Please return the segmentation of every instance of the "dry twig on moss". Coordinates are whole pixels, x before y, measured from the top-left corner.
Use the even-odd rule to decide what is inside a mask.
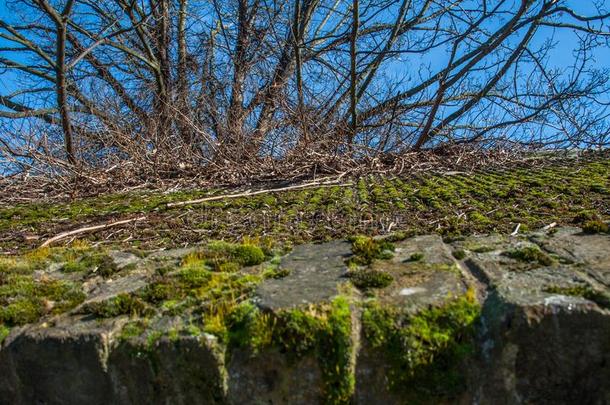
[[[66,238],[73,236],[113,227],[130,223],[142,221],[147,217],[143,216],[141,217],[128,219],[119,221],[92,226],[84,227],[69,231],[61,233],[45,241],[40,247],[41,248],[49,246],[53,243]]]
[[[228,199],[253,196],[262,194],[296,190],[313,187],[324,187],[333,186],[344,187],[354,185],[350,182],[346,183],[339,183],[342,176],[339,176],[337,179],[324,182],[314,182],[290,186],[271,189],[266,189],[248,192],[234,194],[211,196],[193,200],[169,203],[165,206],[168,208],[172,208],[198,204],[206,202]]]

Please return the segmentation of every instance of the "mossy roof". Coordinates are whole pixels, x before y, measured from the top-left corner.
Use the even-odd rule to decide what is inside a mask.
[[[87,234],[81,237],[106,245],[118,245],[148,249],[192,245],[211,240],[241,241],[245,238],[267,237],[288,244],[335,239],[357,234],[373,235],[399,231],[414,234],[435,232],[448,237],[477,233],[494,232],[509,233],[519,223],[522,230],[538,228],[554,222],[561,224],[571,223],[580,212],[589,211],[603,220],[610,219],[610,153],[604,152],[586,157],[554,161],[546,165],[516,166],[464,173],[442,174],[438,173],[396,176],[371,176],[345,180],[350,184],[264,194],[247,197],[218,200],[190,206],[167,208],[167,203],[232,192],[228,190],[195,190],[170,193],[136,192],[100,196],[64,203],[34,203],[0,207],[0,252],[9,253],[33,248],[46,239],[66,230],[144,215],[146,220],[125,226]]]

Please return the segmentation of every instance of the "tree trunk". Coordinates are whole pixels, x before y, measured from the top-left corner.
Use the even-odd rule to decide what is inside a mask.
[[[350,41],[350,112],[351,118],[350,133],[348,143],[349,147],[351,148],[356,137],[358,126],[357,105],[358,101],[357,96],[357,44],[359,25],[359,0],[353,0],[352,9],[352,31]]]
[[[66,26],[65,21],[56,23],[57,31],[57,48],[56,71],[56,84],[57,102],[60,115],[62,128],[64,136],[64,140],[66,155],[68,160],[71,164],[75,164],[76,160],[73,143],[73,134],[68,103],[67,87],[66,80],[65,64],[66,42]]]

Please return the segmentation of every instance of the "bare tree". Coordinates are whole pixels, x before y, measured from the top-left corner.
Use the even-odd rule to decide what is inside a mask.
[[[74,165],[106,165],[128,160],[167,174],[181,166],[204,167],[211,162],[237,164],[269,156],[279,159],[305,147],[323,153],[358,156],[434,147],[447,143],[480,143],[489,146],[502,142],[553,147],[607,147],[609,129],[607,96],[610,84],[609,66],[595,59],[608,46],[610,14],[603,1],[592,2],[586,15],[568,0],[484,0],[476,4],[465,0],[373,0],[368,2],[331,0],[238,0],[199,2],[184,0],[107,0],[8,0],[13,13],[0,20],[0,74],[10,75],[12,85],[0,95],[0,123],[17,137],[2,139],[1,154],[29,156],[35,150]],[[18,128],[32,128],[21,140]]]

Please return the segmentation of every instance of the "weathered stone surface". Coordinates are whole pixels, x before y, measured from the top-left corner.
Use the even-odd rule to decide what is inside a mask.
[[[589,264],[602,263],[610,245],[603,241],[605,236],[583,235],[573,229],[561,229],[555,235],[537,234],[530,238],[548,252],[557,254],[559,260],[551,265],[524,270],[522,264],[503,256],[501,252],[530,245],[525,239],[512,237],[493,251],[476,254],[465,262],[469,268],[487,287],[487,297],[483,305],[480,333],[480,346],[479,361],[473,369],[471,384],[477,388],[473,400],[480,403],[517,404],[534,404],[581,403],[602,404],[610,402],[610,392],[607,383],[610,379],[610,311],[582,296],[567,295],[561,292],[597,288],[597,284],[591,284],[585,270]]]
[[[463,295],[467,288],[457,264],[449,248],[438,235],[417,236],[397,243],[394,257],[390,260],[375,262],[373,268],[390,274],[395,279],[391,285],[379,292],[378,299],[385,306],[406,314],[414,314],[425,308],[441,305],[453,297]],[[382,403],[387,404],[402,404],[406,402],[400,393],[390,391],[388,377],[392,366],[383,352],[372,347],[366,339],[362,338],[362,345],[359,351],[356,366],[356,379],[357,383],[353,403],[360,404]]]
[[[344,278],[347,268],[344,260],[351,255],[351,248],[349,243],[344,241],[335,241],[318,245],[304,245],[296,246],[293,251],[281,260],[280,269],[285,269],[290,272],[285,278],[269,280],[260,285],[257,291],[257,302],[261,307],[269,309],[279,309],[308,304],[313,304],[327,301],[338,293],[339,284],[348,281]]]
[[[552,235],[542,234],[535,235],[532,239],[544,249],[561,257],[567,261],[573,262],[578,265],[580,270],[588,274],[598,282],[610,288],[610,234],[597,234],[589,235],[583,234],[579,228],[562,228]]]
[[[109,255],[117,269],[120,270],[132,265],[134,265],[141,260],[135,254],[128,252],[114,251],[110,251]]]
[[[269,349],[255,356],[250,351],[244,350],[238,350],[232,353],[231,360],[228,366],[229,381],[228,394],[228,402],[232,404],[310,404],[323,403],[322,388],[322,377],[317,359],[312,354],[299,359],[291,359],[291,353],[282,353],[275,349]]]
[[[119,404],[191,404],[195,403],[218,404],[225,402],[226,378],[224,371],[224,354],[215,337],[205,335],[200,337],[188,336],[181,336],[175,339],[161,338],[150,347],[144,342],[122,341],[114,347],[108,359],[108,373],[112,386],[113,402]]]
[[[53,325],[43,324],[24,328],[18,333],[8,337],[0,352],[0,404],[105,404],[112,403],[113,398],[110,379],[107,373],[107,361],[113,334],[117,333],[123,323],[122,319],[102,321],[85,317],[62,317]]]
[[[463,294],[468,287],[463,280],[457,263],[452,256],[451,251],[438,235],[417,236],[396,244],[396,250],[393,258],[386,261],[377,261],[371,266],[375,269],[384,271],[392,275],[395,281],[379,293],[379,298],[383,303],[399,306],[406,311],[413,312],[425,307],[437,305],[443,302],[450,296],[457,296]],[[411,259],[414,254],[423,254],[423,257],[416,260]]]
[[[610,260],[610,235],[584,235],[574,228],[562,228],[552,232],[541,232],[513,237],[499,235],[471,237],[448,244],[436,235],[415,237],[397,243],[393,258],[374,261],[368,269],[389,274],[393,280],[386,288],[353,291],[348,285],[346,260],[352,255],[349,242],[337,241],[324,244],[298,246],[281,260],[279,268],[291,271],[282,278],[268,278],[258,285],[251,300],[266,314],[327,303],[339,294],[349,294],[352,301],[351,350],[355,383],[351,404],[409,404],[404,395],[390,388],[391,373],[397,372],[386,353],[373,345],[363,331],[363,311],[371,302],[397,313],[395,328],[408,328],[414,317],[432,308],[438,308],[474,289],[481,305],[481,315],[477,322],[473,350],[459,366],[467,388],[449,397],[429,397],[428,403],[517,404],[610,404],[610,310],[605,299],[609,294]],[[13,329],[0,346],[0,404],[250,404],[313,404],[325,402],[325,378],[317,352],[299,356],[274,346],[251,350],[245,347],[231,347],[227,340],[203,332],[186,333],[183,325],[202,316],[195,311],[148,319],[146,324],[153,332],[133,339],[122,335],[124,324],[135,320],[126,315],[108,320],[79,315],[78,310],[56,317],[45,316],[40,323]],[[107,279],[95,277],[87,290],[87,302],[103,302],[122,294],[135,294],[154,280],[154,268],[178,263],[191,249],[155,253],[144,259],[118,254],[134,268]],[[526,248],[538,248],[552,259],[544,263],[521,260],[506,253]],[[465,259],[457,261],[451,252],[464,249]]]
[[[105,301],[120,294],[125,294],[133,292],[145,287],[148,283],[146,274],[131,274],[124,277],[119,278],[115,280],[105,280],[100,277],[93,279],[94,283],[86,283],[84,286],[85,291],[89,294],[88,299],[84,302],[84,306],[92,303]]]

